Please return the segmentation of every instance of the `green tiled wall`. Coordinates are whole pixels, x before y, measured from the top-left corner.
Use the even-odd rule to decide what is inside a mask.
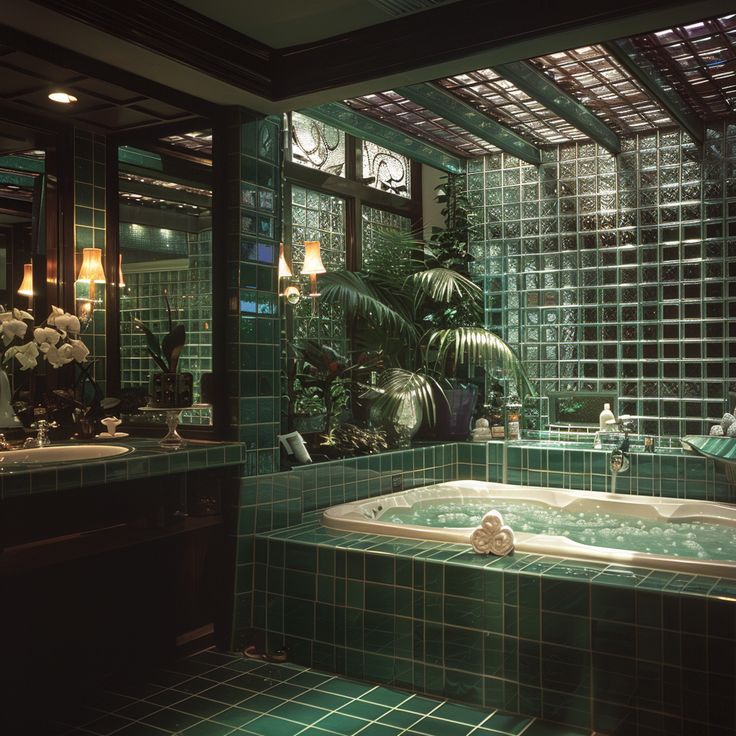
[[[83,248],[94,247],[105,250],[106,226],[105,194],[106,190],[106,142],[105,137],[75,129],[74,138],[74,249],[78,254],[74,278],[81,264],[81,253]],[[94,378],[104,392],[107,358],[105,328],[105,285],[97,284],[95,288],[95,301],[92,321],[81,335],[90,352],[89,360],[96,359],[93,371]],[[75,284],[75,296],[78,305],[89,297],[89,284]]]
[[[286,472],[241,478],[237,515],[237,526],[233,540],[237,550],[237,563],[233,636],[235,648],[243,645],[243,638],[251,625],[252,604],[253,548],[256,533],[292,526],[301,522],[304,514],[345,502],[456,478],[457,460],[456,445],[448,444],[298,467]]]
[[[280,323],[277,292],[277,267],[280,226],[279,219],[281,118],[252,118],[243,111],[235,111],[227,130],[228,228],[226,247],[227,257],[227,372],[230,421],[235,437],[248,446],[247,474],[272,473],[278,466],[277,432],[280,413]]]
[[[541,447],[536,448],[497,442],[485,443],[459,443],[457,477],[462,478],[536,486],[545,486],[568,489],[609,492],[613,489],[610,467],[610,451],[594,449],[587,447],[561,449]],[[736,502],[736,489],[726,478],[723,467],[711,459],[686,453],[680,450],[668,448],[657,454],[631,452],[629,470],[617,476],[615,492],[628,494],[726,502]],[[506,476],[504,479],[504,453],[506,453]]]
[[[544,149],[542,166],[534,167],[507,155],[496,154],[468,163],[469,201],[480,216],[471,244],[478,276],[485,280],[487,324],[517,347],[542,396],[549,391],[613,391],[619,395],[619,412],[637,416],[641,433],[664,435],[700,434],[727,409],[727,390],[736,391],[736,335],[733,328],[736,308],[736,124],[709,127],[702,151],[679,131],[665,130],[622,140],[622,152],[616,159],[592,143],[582,142]]]
[[[257,536],[255,548],[254,626],[266,632],[270,651],[286,644],[293,660],[351,676],[535,716],[615,736],[666,736],[701,733],[722,736],[733,732],[736,715],[733,703],[736,639],[736,585],[733,581],[516,554],[508,558],[479,557],[463,546],[329,532],[305,523],[302,527]]]

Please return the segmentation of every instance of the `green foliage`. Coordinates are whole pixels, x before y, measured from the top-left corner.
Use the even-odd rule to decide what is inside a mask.
[[[169,331],[160,341],[140,319],[133,317],[133,325],[135,330],[143,333],[146,339],[147,350],[158,367],[165,373],[173,373],[177,372],[180,355],[186,342],[186,331],[184,325],[173,326],[170,303],[166,291],[164,291],[164,297],[167,310]]]
[[[456,375],[458,365],[481,366],[488,373],[497,368],[512,376],[520,390],[530,394],[534,393],[518,358],[510,346],[498,336],[483,327],[483,292],[471,278],[469,270],[468,237],[472,224],[461,178],[449,177],[438,191],[438,201],[442,202],[446,228],[434,231],[429,242],[423,242],[414,234],[388,230],[379,233],[379,246],[372,255],[371,268],[355,272],[341,271],[324,274],[319,278],[323,303],[340,306],[353,321],[353,334],[361,347],[369,345],[381,353],[385,368],[378,384],[382,394],[376,403],[387,418],[395,419],[406,401],[416,402],[430,420],[434,421],[437,396],[443,396],[441,387]]]

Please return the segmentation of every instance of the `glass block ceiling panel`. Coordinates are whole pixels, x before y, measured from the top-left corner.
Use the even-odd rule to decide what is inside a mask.
[[[599,45],[593,45],[534,58],[529,61],[549,77],[564,91],[576,99],[604,121],[611,128],[620,135],[629,136],[641,131],[676,125],[667,113],[624,68]]]
[[[586,139],[586,135],[546,108],[543,104],[532,98],[491,69],[481,69],[444,79],[436,80],[438,84],[457,95],[477,109],[517,132],[531,142],[541,145],[551,145]]]
[[[400,129],[410,135],[423,139],[465,158],[485,155],[489,153],[498,152],[497,148],[436,114],[392,91],[386,91],[346,100],[346,104],[358,111]]]
[[[178,135],[172,135],[161,138],[162,142],[172,147],[189,153],[212,157],[212,130],[205,130],[203,131],[194,131]]]
[[[659,69],[680,94],[703,119],[722,118],[736,114],[736,14],[726,16],[633,37],[632,41]]]

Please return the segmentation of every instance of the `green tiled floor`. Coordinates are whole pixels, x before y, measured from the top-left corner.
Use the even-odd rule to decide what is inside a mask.
[[[35,703],[3,733],[27,736],[165,736],[172,733],[190,736],[374,736],[586,736],[586,732],[491,709],[482,709],[347,679],[289,664],[277,665],[209,651],[127,681],[110,684],[83,697],[66,699],[63,705]]]

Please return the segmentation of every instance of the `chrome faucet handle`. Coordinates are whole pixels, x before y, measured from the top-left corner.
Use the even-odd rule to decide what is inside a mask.
[[[3,433],[0,433],[0,450],[6,450],[10,449],[10,445],[5,436]]]
[[[48,433],[50,429],[56,428],[59,426],[57,422],[42,419],[35,422],[30,425],[32,429],[37,431],[37,436],[27,438],[23,446],[26,448],[50,446],[51,442]]]

